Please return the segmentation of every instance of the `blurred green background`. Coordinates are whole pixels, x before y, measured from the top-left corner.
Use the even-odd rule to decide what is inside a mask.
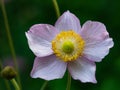
[[[120,38],[120,0],[57,0],[60,8],[60,12],[62,13],[68,10],[76,15],[80,20],[82,26],[85,21],[90,20],[97,21],[101,22],[105,24],[110,35],[113,39],[115,44],[113,48],[110,51],[109,55],[108,55],[104,58],[102,62],[98,63],[97,62],[96,78],[98,82],[97,84],[85,83],[80,83],[82,82],[76,80],[72,80],[71,90],[120,90]],[[30,76],[30,71],[31,71],[35,56],[34,55],[29,48],[27,42],[25,35],[25,32],[29,30],[29,29],[33,24],[42,23],[46,23],[54,25],[54,24],[57,19],[55,11],[53,5],[52,0],[6,0],[5,4],[8,18],[12,37],[17,57],[19,61],[20,67],[20,73],[23,90],[40,90],[41,85],[43,84],[44,80],[40,79],[32,79]],[[11,62],[12,62],[11,54],[9,46],[6,32],[2,13],[1,8],[0,9],[0,58],[2,63]],[[54,80],[49,82],[46,88],[46,90],[65,90],[67,82],[67,76],[66,73],[63,79]],[[0,77],[0,90],[7,90],[6,87],[4,79]],[[11,84],[9,81],[10,87],[14,90],[14,88]]]

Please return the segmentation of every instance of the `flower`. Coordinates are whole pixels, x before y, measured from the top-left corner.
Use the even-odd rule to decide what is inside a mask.
[[[36,56],[34,63],[33,68],[31,72],[31,77],[34,78],[41,78],[47,80],[51,80],[61,78],[63,77],[66,70],[67,68],[70,73],[73,79],[79,80],[82,82],[88,82],[97,83],[95,76],[96,67],[95,62],[99,62],[109,53],[109,49],[114,46],[112,45],[114,44],[112,38],[110,38],[105,26],[105,25],[99,22],[93,21],[88,21],[81,27],[79,19],[73,14],[71,12],[67,11],[62,14],[57,21],[54,26],[47,24],[36,24],[32,26],[28,32],[26,32],[26,36],[28,40],[28,43],[30,48]]]

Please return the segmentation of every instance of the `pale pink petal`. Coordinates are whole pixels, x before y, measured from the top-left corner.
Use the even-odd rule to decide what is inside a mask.
[[[68,11],[64,12],[60,18],[59,18],[55,24],[55,26],[58,30],[59,28],[59,31],[66,30],[73,30],[77,32],[78,34],[80,32],[81,28],[79,19],[73,14]]]
[[[113,48],[113,40],[110,38],[107,39],[101,42],[94,44],[93,44],[86,46],[84,52],[83,52],[85,57],[92,61],[100,62],[109,52],[109,50],[112,46]]]
[[[53,52],[51,48],[52,46],[51,45],[51,41],[56,35],[58,31],[52,26],[51,25],[43,24],[35,24],[37,25],[33,25],[27,33],[26,31],[27,40],[28,38],[28,43],[30,48],[37,57],[42,57],[47,56],[53,54]]]
[[[95,63],[90,61],[83,57],[82,57],[77,60],[73,62],[69,62],[68,65],[68,69],[70,73],[74,80],[75,79],[76,80],[81,80],[79,81],[86,83],[84,82],[88,82],[97,83],[95,76],[96,67]]]
[[[85,56],[90,60],[94,61],[99,62],[108,54],[110,48],[113,47],[113,42],[111,38],[109,38],[109,35],[106,29],[105,25],[99,22],[88,21],[83,25],[81,34],[82,38],[85,40],[85,48],[83,54],[84,52],[84,56]]]
[[[58,31],[54,26],[47,24],[36,24],[32,26],[28,32],[30,32],[39,37],[43,39],[51,42],[58,32]]]
[[[34,78],[41,78],[47,80],[51,80],[55,79],[62,78],[66,70],[67,63],[66,65],[66,63],[62,61],[57,58],[55,57],[57,56],[51,55],[50,56],[39,58],[37,57],[34,62],[33,68],[31,72],[31,77]]]
[[[87,45],[90,44],[96,44],[94,43],[100,42],[107,38],[109,38],[109,35],[106,29],[105,25],[99,22],[89,21],[87,21],[82,27],[81,31],[81,35],[84,40],[85,40]]]

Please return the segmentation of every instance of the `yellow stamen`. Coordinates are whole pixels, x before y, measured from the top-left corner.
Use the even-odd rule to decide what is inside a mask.
[[[84,49],[85,43],[81,36],[73,31],[74,30],[71,30],[67,31],[63,31],[58,34],[52,41],[52,49],[54,52],[54,54],[62,60],[66,62],[69,61],[73,61],[75,60],[82,55]]]

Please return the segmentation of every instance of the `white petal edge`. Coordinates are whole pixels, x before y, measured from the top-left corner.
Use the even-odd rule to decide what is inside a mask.
[[[57,56],[52,55],[50,56],[40,58],[36,57],[34,63],[33,68],[31,72],[31,77],[34,78],[39,78],[47,80],[52,80],[62,78],[66,70],[67,63],[66,65],[66,63],[62,61],[57,58],[55,57]]]
[[[90,61],[83,57],[82,57],[77,60],[73,62],[68,63],[68,69],[73,79],[78,80],[79,80],[84,83],[89,82],[93,83],[97,83],[95,76],[96,67],[95,63]]]
[[[77,33],[80,33],[81,28],[79,19],[73,14],[68,11],[64,12],[56,22],[55,25],[56,28],[60,31],[64,30],[65,31],[69,30],[73,30]]]

